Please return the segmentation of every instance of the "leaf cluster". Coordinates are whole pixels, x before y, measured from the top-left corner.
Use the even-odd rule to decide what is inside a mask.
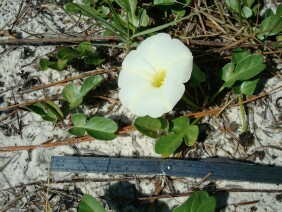
[[[245,19],[247,19],[257,15],[260,10],[261,5],[262,7],[261,3],[254,0],[245,0],[241,1],[233,0],[225,0],[225,2],[226,6],[234,12],[241,16]]]
[[[45,101],[47,102],[41,103],[37,103],[30,105],[26,106],[26,108],[35,113],[41,116],[43,120],[48,121],[50,121],[56,123],[59,121],[61,121],[63,119],[64,115],[60,108],[52,101],[50,100]]]
[[[263,55],[251,54],[250,50],[245,50],[238,48],[233,51],[231,62],[224,66],[221,72],[221,77],[224,82],[223,86],[228,88],[232,87],[233,91],[237,94],[242,94],[251,95],[254,91],[259,80],[258,74],[266,68],[266,66],[264,63]]]
[[[167,11],[171,11],[171,13],[179,17],[183,17],[184,16],[186,12],[186,8],[189,4],[192,1],[190,0],[177,0],[179,1],[171,0],[154,0],[153,3],[153,5],[162,10]]]
[[[41,58],[39,63],[41,71],[42,70],[46,70],[50,68],[57,70],[63,70],[65,69],[67,65],[71,64],[77,60],[82,59],[86,65],[98,65],[104,62],[104,59],[100,58],[100,57],[94,50],[92,46],[91,42],[87,41],[79,44],[76,48],[68,47],[64,47],[60,49],[59,50],[56,54],[54,58],[51,59]]]
[[[118,127],[116,123],[112,120],[104,117],[95,117],[91,118],[87,123],[86,120],[86,115],[79,113],[77,113],[72,116],[72,123],[75,126],[68,130],[70,134],[78,136],[82,136],[86,133],[90,136],[97,139],[102,140],[111,140],[116,138],[115,132],[117,131]],[[83,101],[83,97],[91,90],[97,87],[104,79],[99,75],[88,77],[83,83],[79,90],[76,85],[72,83],[65,86],[62,92],[63,97],[69,104],[70,109],[79,106]],[[52,101],[48,100],[43,103],[36,103],[25,107],[35,113],[41,116],[43,120],[51,121],[57,124],[58,122],[64,120],[64,114],[58,105],[57,105]]]
[[[236,0],[225,0],[225,4],[228,8],[239,16],[239,22],[243,20],[244,21],[249,25],[249,29],[254,32],[255,32],[256,36],[259,40],[264,40],[268,37],[276,35],[282,32],[282,4],[278,5],[276,10],[276,14],[274,14],[272,10],[270,8],[265,11],[264,15],[262,20],[258,18],[259,22],[258,26],[257,28],[257,24],[251,28],[251,24],[257,22],[257,16],[258,16],[262,6],[260,2],[259,1],[251,0],[238,1]],[[255,21],[251,23],[251,19],[255,19]]]
[[[99,75],[94,75],[96,76],[91,76],[86,79],[83,83],[80,89],[79,90],[76,84],[71,83],[65,86],[63,90],[62,89],[62,94],[63,98],[71,105],[69,105],[70,109],[72,109],[76,107],[82,103],[84,96],[91,90],[95,88],[103,81],[103,77]]]
[[[261,23],[261,27],[255,32],[257,32],[257,36],[260,40],[264,40],[268,37],[271,36],[276,35],[282,32],[282,4],[278,5],[276,10],[276,14],[273,13],[271,9],[268,9],[265,13],[265,17],[263,21]]]
[[[151,118],[149,115],[144,117],[139,117],[135,120],[134,125],[138,131],[139,131],[143,134],[152,138],[156,138],[155,151],[156,153],[161,154],[164,158],[175,152],[180,146],[184,139],[186,146],[192,146],[197,140],[199,132],[199,127],[196,125],[190,125],[188,117],[182,117],[174,119],[171,122],[163,118]]]
[[[95,117],[91,118],[87,123],[86,121],[86,117],[84,114],[80,113],[75,113],[77,114],[72,115],[72,122],[74,125],[74,127],[70,129],[69,130],[68,132],[73,135],[80,136],[84,136],[86,132],[89,136],[90,136],[96,139],[103,140],[112,140],[116,138],[115,132],[117,131],[118,127],[116,123],[112,120],[104,117]]]

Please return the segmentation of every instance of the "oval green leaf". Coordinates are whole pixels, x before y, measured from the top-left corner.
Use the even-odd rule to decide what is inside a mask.
[[[255,76],[265,69],[266,65],[263,62],[263,56],[261,55],[256,55],[252,54],[254,55],[250,55],[240,61],[235,68],[234,72],[224,84],[223,86],[226,87],[231,87],[237,80],[240,81],[244,81],[249,79]]]
[[[196,125],[191,125],[193,126],[189,126],[185,133],[184,137],[185,143],[188,146],[192,146],[197,141],[199,133],[199,127]]]
[[[237,64],[238,63],[243,59],[249,55],[251,54],[250,49],[247,49],[237,48],[233,50],[232,55],[232,60],[231,60],[233,64]],[[225,79],[224,81],[226,81]]]
[[[80,212],[106,212],[106,211],[96,199],[90,195],[86,194],[84,195],[83,195],[82,199],[79,204],[77,211]]]
[[[177,133],[185,133],[185,131],[189,125],[189,118],[185,116],[184,117],[180,117],[173,120],[172,121],[172,127],[171,131]]]
[[[245,6],[243,7],[241,12],[243,17],[247,19],[248,18],[252,16],[252,11],[249,7]]]
[[[230,80],[232,77],[234,69],[234,62],[233,64],[232,62],[227,64],[222,68],[221,72],[221,76],[222,80],[226,82],[230,81],[229,84],[224,86],[225,87],[230,87],[227,85],[231,84],[232,81]]]
[[[77,127],[84,127],[86,124],[86,116],[84,114],[80,113],[75,113],[77,114],[72,115],[71,119],[74,126]]]
[[[88,134],[92,137],[102,140],[111,140],[115,138],[116,136],[114,133],[117,131],[118,127],[116,123],[112,120],[104,117],[92,117],[88,122],[84,127],[84,128]]]
[[[239,94],[252,95],[256,88],[257,82],[258,84],[259,79],[253,79],[255,80],[250,80],[242,82],[240,85],[236,86],[233,87],[233,89],[234,93]]]
[[[96,76],[91,76],[86,79],[83,83],[80,90],[80,94],[79,95],[83,97],[91,90],[98,86],[103,80],[103,77],[100,75],[94,75]]]
[[[166,135],[168,136],[163,136],[156,141],[155,148],[155,152],[159,154],[165,155],[169,155],[175,152],[177,149],[181,144],[183,140],[183,133],[174,133],[176,134]]]
[[[83,100],[83,97],[80,96],[80,93],[76,85],[74,84],[69,84],[65,86],[62,92],[62,95],[64,99],[70,103],[70,109],[71,109],[81,104]]]
[[[162,123],[159,119],[150,117],[151,116],[147,116],[143,117],[139,117],[135,120],[134,125],[138,131],[145,135],[153,138],[157,138],[158,136],[158,129],[159,131],[162,127]]]
[[[193,63],[193,68],[190,81],[190,85],[193,87],[199,87],[201,83],[206,81],[206,74],[203,72],[201,70],[197,64]]]
[[[214,212],[216,207],[216,201],[215,197],[209,196],[209,195],[206,191],[202,190],[201,191],[197,191],[192,194],[184,203],[176,208],[173,209],[172,212]]]

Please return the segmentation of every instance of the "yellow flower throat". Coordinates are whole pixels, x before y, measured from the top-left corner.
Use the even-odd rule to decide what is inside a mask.
[[[158,88],[163,85],[164,81],[165,81],[166,73],[164,70],[159,70],[155,72],[152,83],[153,85],[154,86]]]

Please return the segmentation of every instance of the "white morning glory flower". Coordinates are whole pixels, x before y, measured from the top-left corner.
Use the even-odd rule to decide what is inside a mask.
[[[189,49],[180,41],[176,39],[171,39],[170,35],[165,33],[160,33],[146,39],[139,45],[137,49],[130,52],[125,58],[122,64],[122,69],[119,76],[118,85],[120,89],[119,94],[119,98],[123,106],[127,107],[133,114],[140,116],[148,115],[154,118],[159,117],[172,110],[176,103],[180,100],[184,93],[185,89],[184,83],[190,79],[193,65],[193,56]]]

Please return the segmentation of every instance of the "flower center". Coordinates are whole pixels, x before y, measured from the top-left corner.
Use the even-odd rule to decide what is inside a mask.
[[[153,79],[152,83],[153,85],[154,86],[158,88],[163,85],[166,75],[166,72],[163,70],[160,70],[156,71],[154,76]]]

